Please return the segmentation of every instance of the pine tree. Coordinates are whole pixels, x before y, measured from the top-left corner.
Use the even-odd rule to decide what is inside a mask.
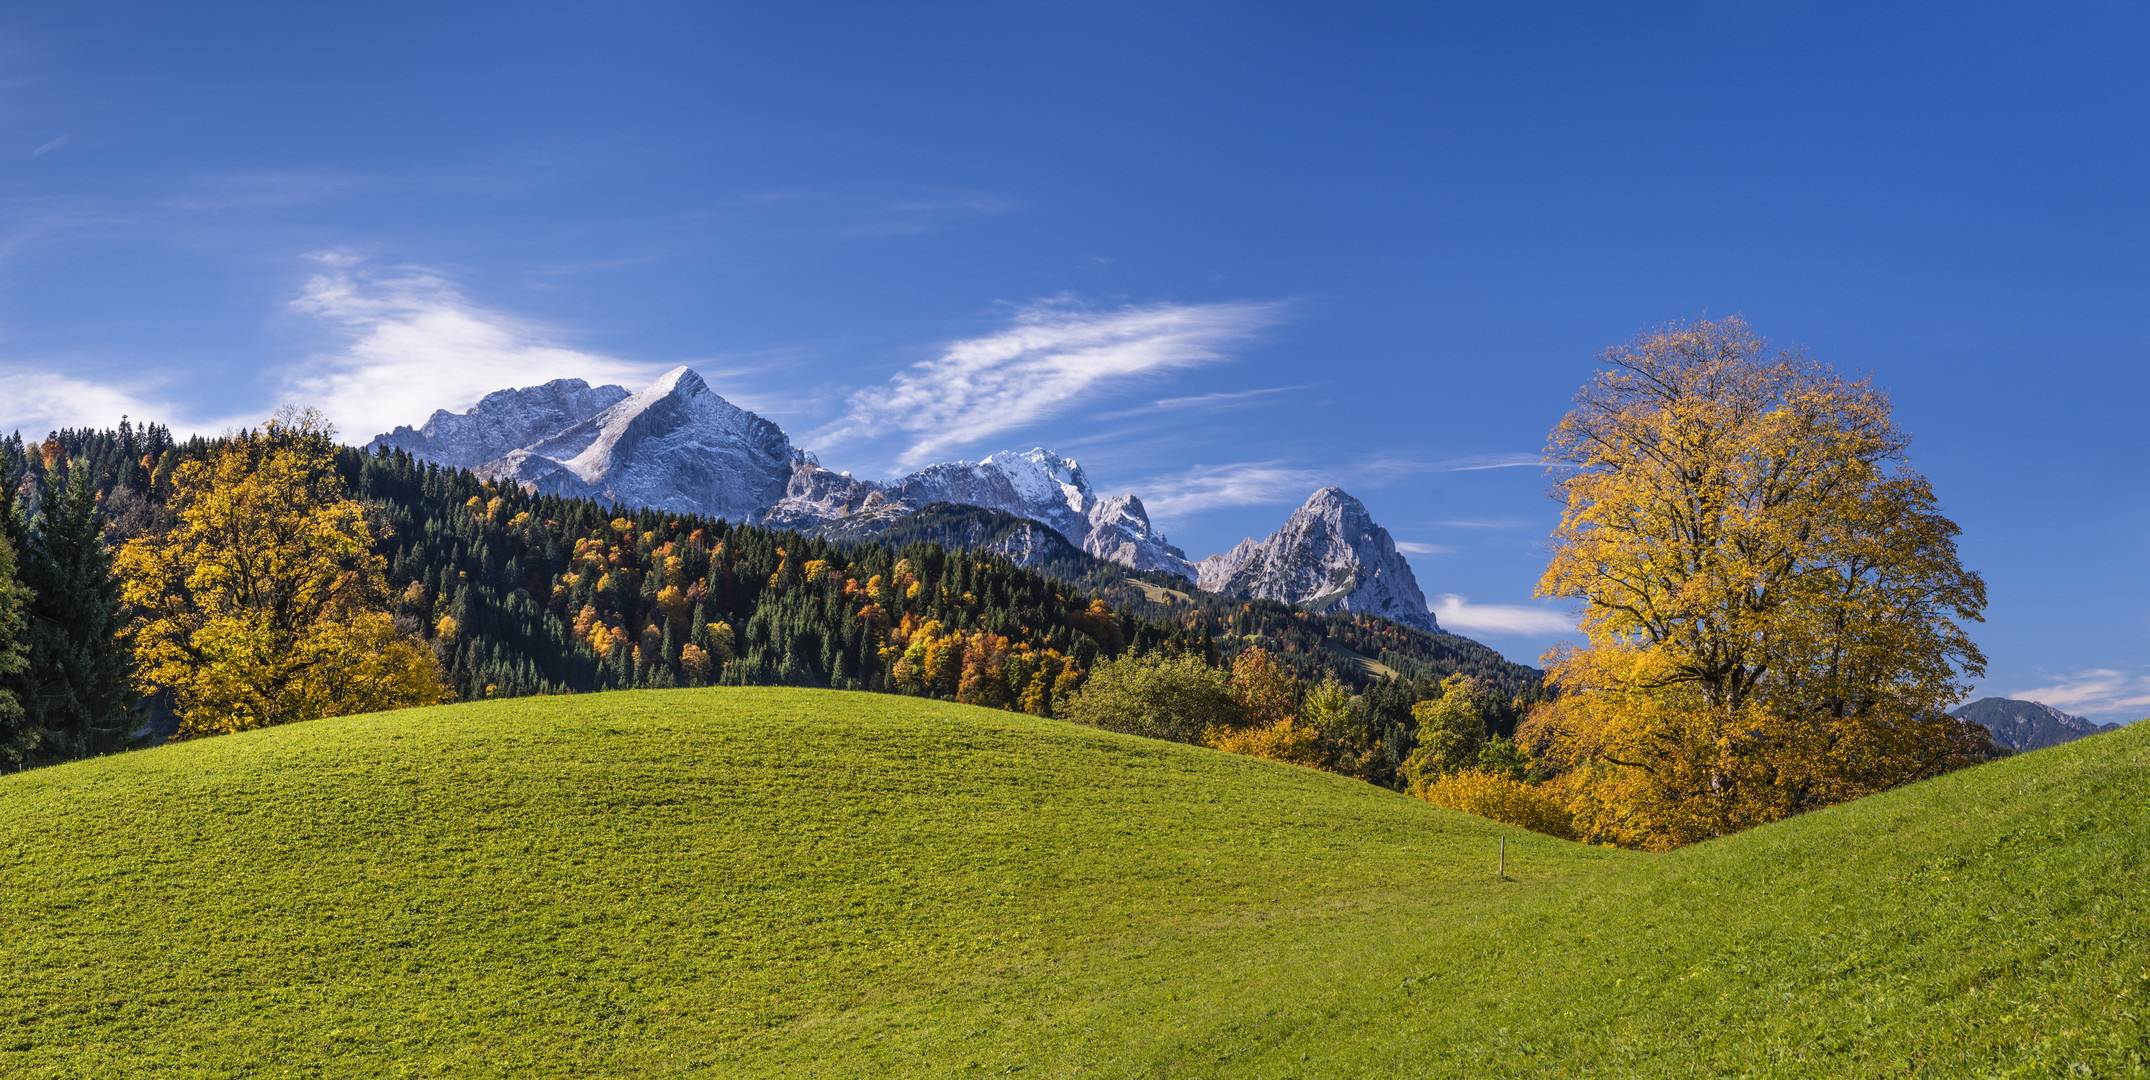
[[[30,722],[44,731],[56,751],[65,756],[80,756],[125,736],[125,718],[133,702],[127,654],[121,642],[120,582],[114,574],[87,462],[65,469],[65,480],[49,471],[42,483],[38,532],[22,565],[23,582],[36,594],[29,607],[27,693],[22,704]]]
[[[5,536],[0,536],[0,766],[20,765],[25,755],[40,742],[38,730],[28,722],[14,687],[27,664],[22,632],[27,595],[17,579],[14,546]]]

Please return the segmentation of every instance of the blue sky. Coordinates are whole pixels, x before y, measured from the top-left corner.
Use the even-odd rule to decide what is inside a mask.
[[[1661,319],[1743,313],[1762,334],[1881,381],[1991,593],[1982,691],[2029,696],[2105,720],[2150,716],[2150,571],[2146,571],[2142,411],[2150,346],[2150,15],[2139,5],[1668,4],[1640,13],[1607,5],[858,5],[181,5],[72,3],[0,7],[0,429],[115,423],[121,412],[212,432],[294,399],[323,405],[355,441],[496,388],[568,374],[627,383],[684,362],[838,468],[880,477],[916,463],[1046,444],[1080,460],[1101,490],[1139,492],[1171,537],[1198,557],[1272,529],[1317,486],[1342,484],[1396,535],[1447,624],[1528,661],[1559,636],[1563,606],[1531,597],[1556,511],[1534,459],[1600,350]]]

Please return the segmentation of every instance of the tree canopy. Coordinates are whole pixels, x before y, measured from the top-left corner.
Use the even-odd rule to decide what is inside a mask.
[[[140,613],[131,631],[143,691],[172,693],[186,733],[228,732],[300,720],[452,700],[430,649],[396,630],[389,614],[385,566],[364,506],[348,497],[336,468],[330,428],[312,411],[287,411],[258,431],[243,431],[205,459],[180,464],[172,476],[177,523],[167,534],[130,541],[119,555],[127,602]]]
[[[1557,485],[1565,506],[1539,593],[1582,600],[1585,647],[1558,650],[1547,658],[1563,697],[1539,708],[1526,728],[1536,747],[1565,769],[1582,831],[1591,838],[1656,848],[1720,834],[1937,773],[1974,758],[1985,741],[1943,713],[1985,664],[1961,623],[1981,618],[1984,583],[1958,561],[1955,524],[1941,514],[1930,484],[1904,458],[1910,438],[1891,423],[1889,399],[1869,379],[1849,380],[1795,350],[1774,350],[1735,316],[1718,322],[1666,325],[1601,354],[1604,368],[1552,434],[1548,457],[1568,470]]]

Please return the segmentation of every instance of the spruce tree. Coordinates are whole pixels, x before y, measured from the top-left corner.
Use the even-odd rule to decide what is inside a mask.
[[[25,755],[36,747],[40,740],[38,730],[29,723],[15,688],[26,666],[26,659],[23,635],[27,594],[17,580],[15,546],[4,536],[0,536],[0,767],[13,766],[19,767]]]
[[[38,530],[23,564],[23,580],[36,595],[29,605],[27,692],[22,703],[31,723],[44,731],[58,753],[76,757],[122,740],[127,732],[126,716],[132,705],[128,657],[118,637],[123,626],[119,583],[103,538],[103,524],[86,462],[67,469],[64,480],[49,471],[42,484]]]

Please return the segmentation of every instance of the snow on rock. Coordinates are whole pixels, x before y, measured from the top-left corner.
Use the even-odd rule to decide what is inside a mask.
[[[586,497],[745,521],[758,521],[784,494],[787,478],[805,456],[792,448],[785,433],[773,423],[728,402],[711,390],[697,373],[684,366],[670,370],[647,387],[599,413],[544,440],[479,467],[480,476],[518,481],[536,492]]]
[[[1227,552],[1195,563],[1198,584],[1203,590],[1254,599],[1273,599],[1317,611],[1333,609],[1374,615],[1430,631],[1439,629],[1407,561],[1397,552],[1390,534],[1372,520],[1363,502],[1333,486],[1316,491],[1279,529],[1263,542],[1248,538]]]
[[[399,427],[368,444],[404,449],[424,459],[519,483],[529,490],[865,538],[936,502],[985,508],[1043,524],[1088,554],[1126,567],[1180,574],[1213,592],[1378,615],[1428,630],[1438,629],[1407,562],[1360,501],[1332,486],[1317,492],[1273,536],[1194,563],[1155,530],[1140,499],[1132,494],[1100,499],[1077,463],[1044,448],[935,465],[882,483],[828,470],[793,446],[778,426],[724,400],[690,369],[679,366],[637,392],[570,379],[490,394],[463,415],[438,410],[422,428]]]
[[[1132,495],[1098,500],[1079,464],[1041,447],[1024,453],[1000,452],[978,462],[959,461],[939,464],[884,482],[863,481],[809,464],[795,465],[783,499],[770,513],[768,522],[790,528],[811,529],[841,521],[846,532],[856,533],[863,521],[889,521],[937,501],[983,507],[1044,523],[1092,555],[1136,569],[1159,569],[1193,578],[1193,567],[1182,552],[1154,530],[1138,499]]]
[[[616,386],[593,387],[573,378],[489,395],[466,415],[436,412],[423,429],[398,428],[368,445],[401,447],[426,460],[472,469],[482,477],[515,481],[532,492],[576,496],[754,522],[783,495],[794,465],[805,461],[778,426],[724,400],[690,369],[678,366],[635,394]]]
[[[630,396],[625,388],[615,385],[592,387],[582,379],[559,379],[537,386],[495,391],[461,415],[437,409],[421,428],[402,426],[376,437],[363,448],[369,453],[378,448],[402,449],[422,459],[453,467],[474,468],[550,437],[597,414]]]

